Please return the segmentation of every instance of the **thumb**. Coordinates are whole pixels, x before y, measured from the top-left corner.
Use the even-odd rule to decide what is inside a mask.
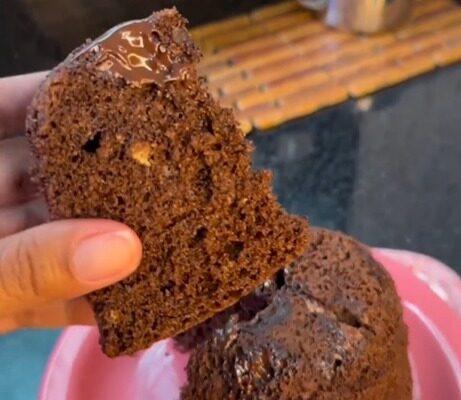
[[[133,231],[124,225],[116,222],[104,220],[65,220],[39,226],[5,238],[0,240],[0,318],[52,301],[74,298],[110,284],[127,276],[136,269],[141,259],[141,243]]]

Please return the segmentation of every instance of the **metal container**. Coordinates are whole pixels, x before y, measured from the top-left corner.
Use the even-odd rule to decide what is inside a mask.
[[[300,3],[308,8],[319,12],[325,23],[333,27],[351,32],[371,34],[393,29],[399,26],[406,21],[411,12],[412,0],[299,0]]]

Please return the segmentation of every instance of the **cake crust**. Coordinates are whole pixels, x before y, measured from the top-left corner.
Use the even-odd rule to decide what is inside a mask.
[[[407,330],[402,318],[402,308],[391,277],[371,256],[365,246],[342,234],[321,229],[313,229],[310,249],[297,261],[280,272],[240,305],[204,325],[198,335],[197,328],[189,334],[196,341],[188,366],[188,384],[183,391],[181,400],[248,400],[252,399],[271,400],[411,400],[412,383],[407,353]],[[180,346],[190,345],[192,340],[187,340],[187,333],[179,339]]]

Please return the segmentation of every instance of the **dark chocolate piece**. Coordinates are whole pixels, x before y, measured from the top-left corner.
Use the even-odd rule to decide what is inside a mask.
[[[161,86],[167,82],[186,78],[187,66],[179,59],[174,59],[169,52],[167,47],[161,43],[159,36],[148,19],[142,19],[121,24],[113,28],[97,39],[93,43],[86,51],[93,51],[97,53],[99,58],[97,67],[102,71],[108,71],[116,76],[121,77],[129,84],[140,86],[149,83],[154,83]]]

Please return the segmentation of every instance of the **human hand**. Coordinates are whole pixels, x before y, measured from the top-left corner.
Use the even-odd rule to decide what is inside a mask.
[[[22,136],[27,106],[39,82],[45,77],[45,72],[0,79],[0,334],[24,327],[56,327],[71,324],[94,324],[93,312],[82,295],[115,282],[127,276],[136,269],[141,259],[142,246],[134,232],[121,223],[105,220],[67,220],[43,224],[48,219],[45,202],[37,193],[28,176],[31,159],[26,139]]]

